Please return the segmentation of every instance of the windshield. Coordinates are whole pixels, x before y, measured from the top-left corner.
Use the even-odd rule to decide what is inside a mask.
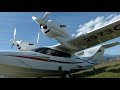
[[[71,57],[71,54],[64,52],[56,50],[49,48],[39,48],[32,50],[32,51],[41,53],[53,56],[66,57]]]

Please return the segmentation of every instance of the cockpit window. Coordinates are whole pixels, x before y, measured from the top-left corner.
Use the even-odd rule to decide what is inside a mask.
[[[36,48],[38,49],[34,49],[33,51],[41,53],[46,54],[47,48]]]
[[[33,51],[45,54],[53,56],[64,57],[71,57],[71,54],[64,52],[52,49],[48,48],[36,48],[38,49],[34,49]]]

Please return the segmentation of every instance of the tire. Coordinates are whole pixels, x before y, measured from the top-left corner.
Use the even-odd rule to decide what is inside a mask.
[[[65,71],[62,76],[62,78],[70,78],[71,77],[70,72],[66,71]]]

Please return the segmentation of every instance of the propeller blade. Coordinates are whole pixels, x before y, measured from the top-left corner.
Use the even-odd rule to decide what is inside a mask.
[[[14,44],[12,44],[11,49],[13,48]]]
[[[32,18],[35,22],[37,18],[34,16],[32,16]]]
[[[32,16],[33,21],[34,21],[38,24],[44,23],[44,19],[43,21],[40,17],[39,19],[34,16]]]
[[[38,33],[37,43],[38,45],[39,40],[40,32],[39,30]]]
[[[15,27],[14,34],[14,41],[16,37],[16,29]]]
[[[48,16],[49,13],[50,15],[50,12],[46,12],[43,16],[42,19],[45,20]]]
[[[50,12],[46,12],[43,16],[42,18],[37,18],[34,16],[32,16],[32,18],[36,23],[41,25],[44,26],[45,25],[47,20],[46,20],[48,16],[49,13],[50,15]]]

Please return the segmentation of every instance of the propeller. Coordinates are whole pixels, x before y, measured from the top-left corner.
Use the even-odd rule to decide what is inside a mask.
[[[15,44],[18,45],[19,45],[21,41],[16,41],[16,27],[14,31],[14,35],[13,39],[9,40],[12,42],[11,50]]]
[[[12,44],[11,49],[12,49],[15,44]]]
[[[39,30],[38,29],[38,34],[37,43],[38,45],[39,39],[40,34],[41,34]]]
[[[47,12],[40,18],[39,19],[34,16],[32,16],[32,18],[36,23],[42,25],[40,26],[45,26],[47,19],[49,13],[50,15],[50,12]]]
[[[11,49],[12,49],[16,42],[15,38],[16,40],[16,27],[14,30],[14,38],[10,40],[12,43]]]
[[[48,15],[49,13],[50,15],[50,12],[47,12],[43,15],[42,19],[45,20],[47,19]]]
[[[16,29],[15,27],[14,34],[14,41],[16,38]]]

